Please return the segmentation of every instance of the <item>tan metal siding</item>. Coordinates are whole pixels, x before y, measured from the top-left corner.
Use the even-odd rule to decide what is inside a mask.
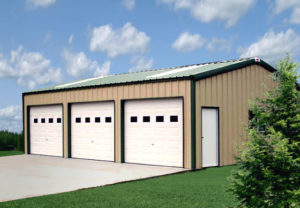
[[[275,87],[275,83],[270,78],[271,73],[260,66],[256,65],[254,65],[243,68],[226,73],[221,74],[208,78],[200,80],[196,82],[196,160],[196,168],[201,168],[201,108],[205,106],[219,107],[220,131],[220,166],[234,164],[234,159],[233,155],[237,154],[237,150],[236,146],[241,144],[246,137],[246,134],[244,130],[245,125],[248,123],[248,100],[257,97],[262,97],[264,92],[268,89]],[[262,87],[263,82],[267,88]]]
[[[191,116],[190,99],[191,101],[190,92],[190,80],[183,80],[181,81],[176,81],[153,83],[117,86],[93,88],[89,89],[79,89],[67,91],[47,93],[28,95],[24,96],[24,102],[25,122],[27,117],[27,106],[40,105],[46,105],[50,104],[63,103],[64,107],[64,157],[67,157],[68,153],[68,112],[67,108],[69,103],[114,100],[115,104],[115,154],[116,162],[120,162],[121,158],[121,148],[120,144],[121,140],[120,130],[121,120],[121,100],[134,99],[154,98],[175,97],[183,97],[184,101],[184,168],[191,168]],[[25,141],[27,141],[27,124],[25,123]],[[25,142],[25,148],[27,152],[27,142]]]

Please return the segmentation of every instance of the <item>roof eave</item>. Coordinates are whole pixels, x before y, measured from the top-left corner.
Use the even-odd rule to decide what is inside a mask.
[[[186,80],[190,80],[190,77],[186,76],[184,77],[165,78],[163,79],[155,79],[136,81],[131,81],[123,82],[108,84],[104,84],[88,86],[84,86],[68,88],[56,89],[52,89],[48,90],[38,91],[24,92],[21,94],[26,95],[39,94],[55,92],[69,91],[73,90],[84,89],[88,89],[102,87],[118,86],[123,85],[135,84],[150,83],[163,82],[167,81]]]

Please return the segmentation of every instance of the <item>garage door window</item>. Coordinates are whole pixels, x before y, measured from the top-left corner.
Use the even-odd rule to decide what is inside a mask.
[[[143,116],[143,122],[150,122],[150,116]]]
[[[95,123],[100,123],[100,117],[95,117]]]
[[[61,123],[61,118],[57,118],[57,123]]]
[[[107,123],[111,123],[111,117],[105,117],[105,122]]]
[[[164,122],[164,116],[156,116],[156,122]]]
[[[86,117],[85,119],[85,123],[90,123],[90,117]]]
[[[170,115],[170,122],[178,122],[178,116],[176,116],[172,115],[171,117]]]
[[[45,123],[45,118],[42,118],[41,121],[41,123]]]
[[[75,120],[76,123],[81,123],[81,118],[79,117],[78,116]]]
[[[49,123],[53,123],[53,118],[49,118],[48,121]]]
[[[136,123],[137,121],[137,116],[131,116],[130,119],[131,123]]]
[[[34,120],[34,123],[38,123],[38,119],[36,117]]]

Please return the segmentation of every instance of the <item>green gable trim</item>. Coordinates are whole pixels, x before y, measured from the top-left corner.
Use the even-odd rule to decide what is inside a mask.
[[[259,61],[261,62],[257,62],[253,59],[239,63],[230,65],[225,67],[219,68],[215,70],[209,71],[199,74],[190,76],[192,80],[197,80],[202,79],[213,76],[223,73],[228,72],[252,65],[259,65],[271,72],[277,71],[273,67],[262,60]]]

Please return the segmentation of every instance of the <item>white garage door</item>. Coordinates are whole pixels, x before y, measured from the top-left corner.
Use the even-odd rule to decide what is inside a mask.
[[[98,102],[96,103],[88,103],[72,104],[71,111],[71,153],[72,157],[75,158],[93,159],[100,160],[114,161],[114,102]]]
[[[52,105],[49,106],[30,107],[30,153],[33,154],[49,155],[54,156],[63,156],[63,144],[62,111],[62,105]]]
[[[183,104],[182,99],[177,98],[175,99],[166,99],[144,100],[126,101],[125,106],[125,162],[169,166],[174,166],[183,167]]]

